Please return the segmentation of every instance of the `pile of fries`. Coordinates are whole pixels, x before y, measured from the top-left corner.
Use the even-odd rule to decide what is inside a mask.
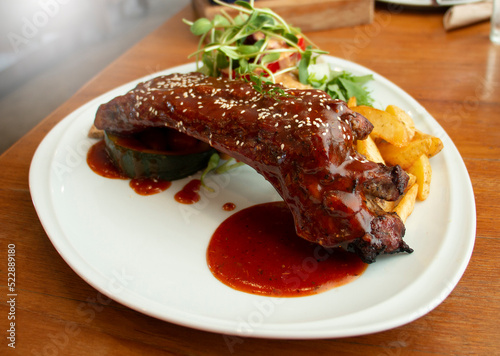
[[[405,194],[398,201],[392,202],[378,199],[377,204],[387,212],[396,212],[404,223],[413,211],[416,199],[424,201],[429,196],[432,171],[429,158],[435,155],[443,149],[443,143],[439,138],[422,132],[415,128],[412,118],[402,109],[390,104],[384,111],[367,106],[357,106],[355,97],[348,100],[348,106],[354,111],[359,113],[368,119],[375,127],[367,139],[357,141],[357,151],[371,161],[383,163],[390,166],[398,165],[407,172],[410,178]]]

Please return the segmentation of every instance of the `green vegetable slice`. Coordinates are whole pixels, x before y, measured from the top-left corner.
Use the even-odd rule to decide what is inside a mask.
[[[105,137],[106,149],[115,166],[123,173],[130,178],[157,178],[169,181],[177,180],[193,174],[205,168],[210,157],[216,151],[208,145],[194,139],[186,140],[190,144],[186,146],[185,142],[179,143],[179,133],[161,133],[160,135],[172,136],[177,142],[172,142],[174,147],[167,147],[151,148],[150,143],[156,141],[151,138],[152,134],[148,133],[149,142],[145,139],[142,141],[140,136],[118,136],[105,131]],[[158,133],[153,133],[153,135],[158,135]],[[194,144],[191,140],[195,140]]]

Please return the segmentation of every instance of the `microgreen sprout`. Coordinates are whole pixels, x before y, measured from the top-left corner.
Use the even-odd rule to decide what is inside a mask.
[[[200,37],[198,49],[189,56],[197,58],[197,70],[209,76],[217,77],[223,73],[232,79],[236,76],[243,76],[250,73],[263,73],[272,83],[276,82],[276,77],[281,74],[299,69],[297,65],[281,69],[275,72],[269,69],[268,65],[279,60],[285,54],[295,54],[309,58],[314,54],[328,53],[318,49],[312,45],[305,47],[301,44],[305,41],[310,42],[298,29],[287,24],[285,20],[273,11],[269,9],[255,8],[254,2],[236,1],[234,5],[215,0],[214,2],[224,7],[236,10],[240,13],[233,18],[223,9],[210,20],[206,18],[200,18],[194,22],[184,20],[190,27],[192,33]],[[275,42],[284,43],[284,46],[272,46]]]
[[[219,164],[220,160],[220,155],[216,152],[211,155],[208,162],[207,166],[203,172],[200,178],[201,184],[203,187],[209,191],[213,192],[213,189],[205,184],[205,179],[206,175],[217,168]]]
[[[200,178],[201,184],[205,189],[211,192],[214,192],[214,189],[210,187],[206,184],[206,175],[212,172],[216,174],[222,174],[241,166],[245,164],[237,161],[233,158],[229,158],[223,163],[219,165],[221,158],[219,153],[215,152],[210,157],[206,168],[202,173]]]

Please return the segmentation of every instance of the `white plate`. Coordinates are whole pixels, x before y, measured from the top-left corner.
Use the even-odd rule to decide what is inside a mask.
[[[98,105],[126,92],[147,77],[120,87],[91,101],[62,120],[42,141],[33,159],[30,172],[30,187],[34,205],[45,230],[57,250],[74,271],[100,292],[133,309],[163,320],[199,329],[235,335],[271,338],[322,338],[352,336],[381,331],[408,323],[430,311],[446,298],[460,279],[469,261],[475,238],[475,204],[470,180],[463,162],[453,143],[436,121],[410,96],[380,75],[374,74],[374,80],[370,85],[378,107],[384,108],[388,104],[395,104],[410,112],[418,128],[441,138],[446,148],[432,159],[434,173],[430,197],[424,202],[419,202],[408,222],[405,240],[414,248],[415,253],[380,257],[362,276],[352,283],[314,296],[281,299],[248,294],[231,289],[213,277],[206,264],[206,249],[212,234],[221,222],[232,213],[222,210],[223,203],[234,202],[239,210],[255,204],[279,199],[273,188],[263,178],[247,166],[212,181],[215,193],[204,193],[200,202],[192,206],[176,203],[172,197],[189,179],[177,181],[165,192],[145,197],[134,193],[125,181],[102,178],[90,170],[85,160],[88,149],[95,141],[86,137]],[[373,72],[351,62],[332,57],[323,57],[337,67],[359,75]],[[195,64],[187,64],[158,74],[193,71]]]

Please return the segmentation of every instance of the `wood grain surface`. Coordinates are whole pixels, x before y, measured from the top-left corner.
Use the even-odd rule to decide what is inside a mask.
[[[371,23],[373,19],[374,5],[374,0],[312,0],[308,1],[298,0],[259,0],[254,6],[261,8],[270,8],[281,16],[288,23],[292,24],[304,31],[326,30],[330,29]],[[212,4],[209,0],[192,0],[193,7],[197,16],[212,19],[216,14],[220,13],[222,7],[217,5]],[[231,16],[236,16],[239,10],[225,8],[224,10]]]
[[[181,22],[181,18],[193,18],[192,10],[187,8],[141,41],[99,74],[0,157],[0,355],[222,355],[226,354],[279,355],[329,354],[336,355],[498,355],[500,351],[500,270],[498,262],[500,247],[500,194],[496,187],[500,173],[500,46],[493,46],[488,39],[489,24],[485,23],[448,33],[442,29],[442,10],[412,9],[378,5],[373,24],[307,34],[312,41],[332,54],[366,66],[391,80],[420,102],[444,128],[456,145],[465,162],[473,184],[477,211],[477,229],[475,246],[471,261],[460,282],[445,301],[426,315],[404,326],[374,334],[347,338],[319,340],[274,340],[247,338],[228,338],[223,335],[186,328],[149,317],[121,305],[98,292],[73,272],[53,247],[39,221],[32,203],[28,183],[29,166],[35,150],[45,135],[64,117],[91,99],[133,79],[170,67],[188,62],[186,56],[195,49],[197,41]],[[15,349],[8,347],[9,311],[7,281],[7,248],[9,244],[16,244],[16,264]]]

